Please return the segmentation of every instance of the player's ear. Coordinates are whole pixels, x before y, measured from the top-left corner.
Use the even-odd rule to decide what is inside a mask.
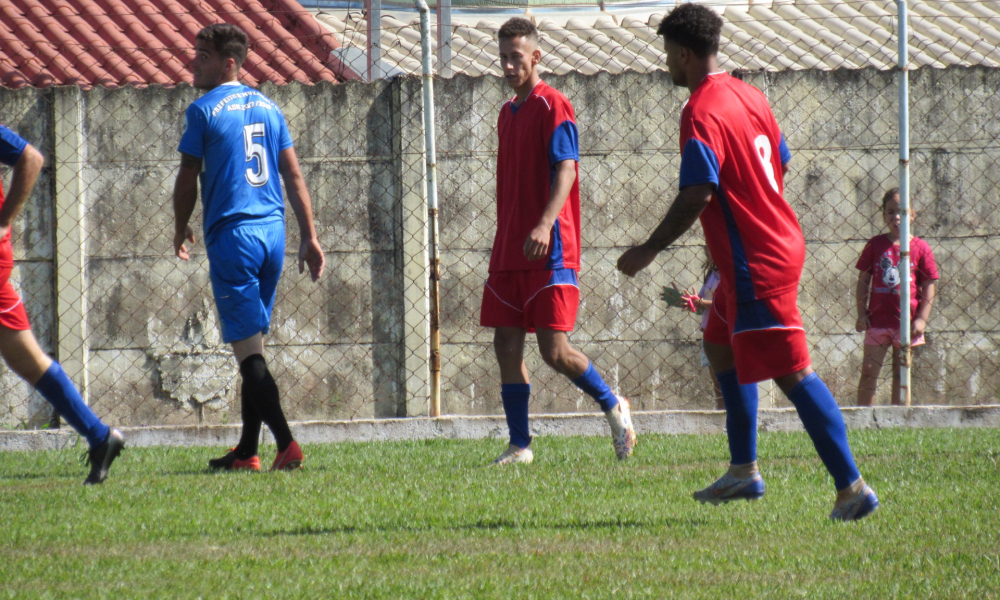
[[[535,65],[540,64],[541,58],[541,50],[536,47],[532,52],[532,64]]]

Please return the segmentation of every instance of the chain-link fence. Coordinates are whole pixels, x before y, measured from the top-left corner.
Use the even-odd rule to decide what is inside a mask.
[[[197,244],[189,263],[173,258],[171,197],[184,109],[199,93],[183,87],[0,89],[0,119],[44,152],[48,165],[14,232],[17,283],[44,349],[59,357],[99,414],[118,424],[238,422],[237,364],[220,338],[203,245]],[[429,270],[420,80],[402,76],[371,83],[262,85],[285,112],[314,204],[321,244],[328,254],[328,273],[315,285],[297,271],[298,230],[289,214],[286,264],[267,344],[289,418],[303,420],[426,415],[428,410]],[[544,78],[574,103],[580,135],[583,244],[580,315],[571,341],[587,354],[615,390],[630,398],[637,410],[714,408],[710,376],[700,360],[699,319],[660,300],[663,286],[701,287],[705,252],[698,226],[634,281],[613,269],[620,252],[649,235],[675,195],[679,169],[678,120],[687,92],[669,81],[655,16],[557,22],[541,19]],[[721,65],[766,93],[793,154],[785,190],[806,234],[808,256],[799,298],[815,365],[843,406],[855,403],[863,338],[855,330],[855,263],[867,239],[883,232],[880,199],[886,189],[898,185],[895,19],[891,1],[797,3],[726,10]],[[917,213],[912,230],[933,248],[941,275],[925,344],[914,352],[913,404],[995,404],[1000,384],[997,323],[997,230],[1000,79],[995,53],[980,45],[1000,24],[971,3],[955,2],[934,14],[943,3],[917,3],[911,79],[911,198]],[[442,413],[494,414],[502,411],[491,332],[478,326],[479,307],[495,226],[496,118],[510,92],[499,74],[495,36],[498,21],[452,26],[452,76],[435,79],[441,264]],[[533,378],[533,413],[596,410],[591,400],[544,365],[531,343],[526,359]],[[47,405],[5,369],[0,377],[0,420],[6,426],[40,426],[51,419]],[[413,26],[396,15],[382,17],[383,58],[407,73],[415,72]],[[347,16],[331,26],[342,43],[366,24]],[[878,403],[888,402],[889,365],[882,370]],[[772,405],[787,406],[783,396],[765,385]],[[928,38],[930,27],[949,35]]]

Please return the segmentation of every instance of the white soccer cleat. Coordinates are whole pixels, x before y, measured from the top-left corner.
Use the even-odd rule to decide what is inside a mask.
[[[623,397],[619,397],[619,402],[615,407],[604,413],[610,427],[615,454],[619,460],[624,460],[633,454],[633,448],[637,442],[637,438],[631,417],[629,401]]]
[[[500,456],[490,463],[490,465],[523,464],[530,464],[533,460],[533,453],[530,447],[523,449],[515,445],[511,444]]]

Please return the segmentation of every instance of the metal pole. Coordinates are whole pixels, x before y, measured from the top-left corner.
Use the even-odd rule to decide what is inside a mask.
[[[383,76],[381,65],[381,0],[365,0],[364,4],[366,12],[367,54],[368,59],[367,72],[367,81],[371,82],[382,78]]]
[[[439,299],[440,264],[438,246],[438,206],[436,176],[436,143],[434,121],[434,107],[431,40],[429,18],[429,8],[425,0],[415,0],[415,4],[420,13],[422,64],[422,83],[425,133],[428,216],[430,230],[429,243],[431,251],[430,278],[430,375],[431,379],[430,394],[430,417],[440,417],[440,374],[441,373]]]
[[[906,0],[897,0],[898,18],[898,61],[899,117],[899,189],[901,218],[900,229],[900,260],[898,266],[901,278],[900,283],[900,380],[901,400],[904,406],[909,406],[911,402],[911,340],[910,289],[911,283],[910,254],[910,209],[909,186],[909,130],[908,107],[908,17]]]
[[[452,4],[451,0],[437,0],[438,47],[439,75],[443,78],[450,78],[453,74],[451,66],[452,57],[451,36],[452,38],[451,8]]]

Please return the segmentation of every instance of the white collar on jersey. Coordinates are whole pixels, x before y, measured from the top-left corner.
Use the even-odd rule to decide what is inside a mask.
[[[533,95],[538,85],[544,83],[540,78],[534,87],[529,92],[525,97],[521,104],[522,106],[525,101]],[[518,96],[515,96],[507,101],[511,103],[512,107],[514,106],[514,102]],[[520,108],[520,105],[517,107]]]
[[[241,85],[241,83],[237,80],[233,80],[235,81],[230,81],[219,84],[219,87],[223,86],[232,85]]]

